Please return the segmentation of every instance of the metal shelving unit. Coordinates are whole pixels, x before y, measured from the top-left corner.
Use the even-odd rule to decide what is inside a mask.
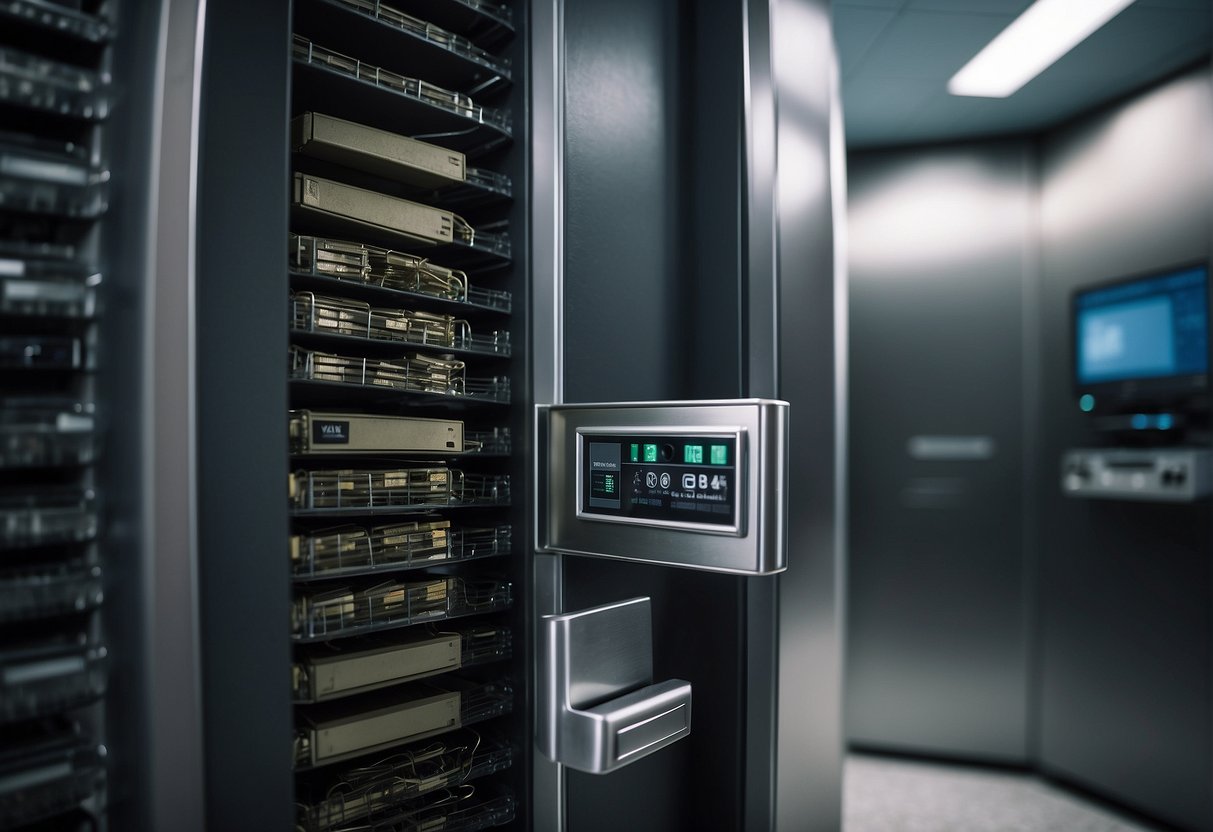
[[[113,39],[119,31],[119,2],[66,5],[38,0],[0,2],[0,452],[0,726],[0,828],[14,829],[36,824],[62,828],[83,824],[108,829],[109,782],[107,729],[111,660],[103,613],[109,556],[105,532],[110,494],[98,467],[107,450],[104,420],[115,408],[97,381],[98,370],[113,357],[101,334],[109,291],[108,276],[113,144],[117,130],[108,121],[124,91],[113,78]]]
[[[511,531],[522,521],[509,486],[516,472],[511,436],[520,426],[514,378],[521,365],[513,304],[523,274],[514,259],[523,151],[515,149],[518,66],[509,10],[460,0],[384,3],[373,0],[299,0],[290,44],[293,196],[288,247],[290,408],[372,416],[435,416],[464,423],[447,453],[386,448],[369,463],[339,447],[298,446],[290,462],[292,621],[289,629],[296,685],[295,760],[296,822],[301,829],[327,830],[353,823],[372,829],[484,829],[514,820],[523,773],[513,764],[527,734],[524,717],[513,715],[514,690],[528,679],[513,648],[520,615],[513,592],[522,572]]]

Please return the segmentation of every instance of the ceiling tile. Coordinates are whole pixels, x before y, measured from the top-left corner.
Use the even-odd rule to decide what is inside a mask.
[[[980,4],[973,0],[907,0],[906,9],[921,11],[936,11],[971,14],[1009,14],[1013,16],[1018,16],[1031,4],[1032,0],[981,0]]]
[[[835,11],[841,7],[865,7],[889,9],[895,10],[900,8],[904,4],[905,0],[833,0],[832,6]]]
[[[1209,0],[1136,0],[1135,7],[1144,8],[1164,8],[1203,12],[1208,12],[1210,8]]]
[[[853,134],[865,138],[874,130],[896,130],[910,121],[930,94],[930,90],[915,80],[895,76],[889,77],[867,76],[862,79],[854,79],[843,84],[843,109],[844,125],[849,141]]]
[[[835,4],[837,35],[844,65],[843,102],[848,147],[874,147],[1039,132],[1131,93],[1208,57],[1213,40],[1213,7],[1208,0],[1139,0],[1009,99],[954,98],[946,93],[946,80],[1011,21],[1027,0],[985,0],[981,3],[956,0],[908,0],[905,8],[881,28],[869,9],[853,16]],[[977,6],[983,10],[978,14],[964,13]],[[994,9],[1005,10],[1000,14],[986,13]]]
[[[1213,38],[1213,9],[1206,3],[1202,12],[1131,6],[1104,26],[1098,33],[1079,44],[1024,88],[1023,93],[1032,93],[1034,87],[1051,83],[1058,79],[1075,77],[1101,79],[1111,75],[1117,77],[1139,76],[1144,69],[1162,60],[1179,58],[1181,65],[1207,53]]]
[[[840,68],[844,77],[852,72],[859,64],[866,52],[897,13],[891,10],[862,7],[835,7],[833,11],[835,39],[838,52]]]
[[[857,70],[857,74],[893,75],[945,82],[1013,19],[1013,15],[966,15],[932,12],[915,12],[903,11],[889,25],[881,36],[878,47],[870,50]]]

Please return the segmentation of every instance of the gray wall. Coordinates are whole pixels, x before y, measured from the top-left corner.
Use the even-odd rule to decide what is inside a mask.
[[[1208,68],[1201,67],[1127,103],[1050,135],[1041,146],[1042,400],[1039,494],[1041,514],[1040,758],[1047,770],[1109,793],[1190,829],[1212,829],[1213,817],[1211,642],[1212,512],[1209,502],[1176,506],[1067,500],[1057,488],[1059,459],[1064,448],[1101,442],[1075,404],[1068,375],[1068,297],[1074,287],[1209,257],[1213,191],[1213,99]]]
[[[853,155],[850,159],[849,233],[851,298],[850,542],[848,616],[847,729],[851,744],[907,751],[924,751],[1003,761],[1025,761],[1028,751],[1029,659],[1027,569],[1023,554],[1024,358],[1023,309],[1033,271],[1033,153],[1030,145],[1016,141]],[[976,437],[990,449],[978,459],[917,458],[909,452],[914,436]]]
[[[855,155],[850,160],[852,487],[848,667],[848,735],[852,743],[894,749],[1027,762],[1185,828],[1213,830],[1213,509],[1208,502],[1176,506],[1066,499],[1058,487],[1059,457],[1065,448],[1110,443],[1077,408],[1069,380],[1069,295],[1078,286],[1208,258],[1213,220],[1213,97],[1209,67],[1201,66],[1103,112],[1085,116],[1034,141],[977,144]],[[996,452],[987,462],[914,461],[907,455],[906,439],[921,434],[990,435]],[[1208,433],[1188,441],[1208,444]]]

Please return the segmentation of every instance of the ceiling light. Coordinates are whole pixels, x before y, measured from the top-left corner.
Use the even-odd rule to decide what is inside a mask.
[[[954,95],[1002,98],[1011,95],[1128,6],[1134,0],[1037,0],[950,79],[947,90]]]

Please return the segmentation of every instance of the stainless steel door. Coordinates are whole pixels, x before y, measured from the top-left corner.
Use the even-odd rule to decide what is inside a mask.
[[[534,827],[542,830],[837,829],[840,822],[839,481],[845,338],[845,275],[835,267],[832,218],[839,214],[841,150],[828,4],[823,0],[706,0],[545,1],[530,5],[533,40],[532,381],[535,401],[556,403],[766,396],[793,402],[791,499],[799,502],[789,521],[791,569],[782,575],[757,577],[562,554],[534,555],[530,617],[539,631],[543,614],[566,614],[639,597],[651,599],[653,680],[682,679],[692,684],[693,715],[691,735],[608,774],[588,774],[533,756]]]

